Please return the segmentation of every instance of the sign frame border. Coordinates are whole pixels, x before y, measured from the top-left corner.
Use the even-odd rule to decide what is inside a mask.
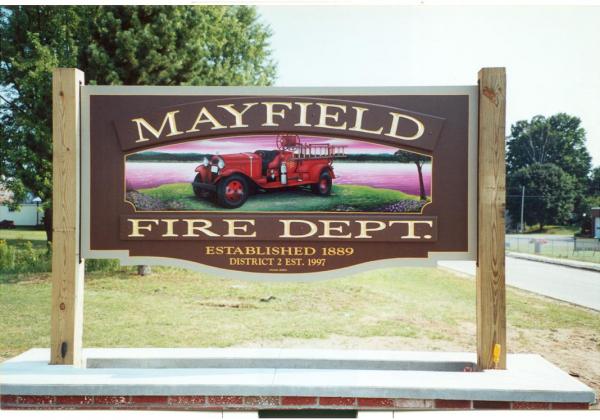
[[[438,261],[447,260],[477,260],[478,198],[477,173],[478,173],[479,85],[450,86],[361,87],[208,87],[186,86],[135,86],[83,85],[81,89],[81,218],[80,222],[81,240],[81,257],[86,258],[118,259],[121,265],[161,265],[194,270],[212,275],[225,276],[241,280],[304,281],[314,281],[331,279],[380,268],[407,267],[427,267],[436,266]],[[140,256],[130,256],[128,250],[121,249],[109,250],[92,250],[90,244],[91,183],[90,126],[90,98],[94,95],[159,95],[182,96],[198,95],[277,96],[369,95],[373,96],[392,95],[465,95],[469,97],[468,121],[468,194],[468,240],[466,252],[429,252],[427,258],[395,258],[370,261],[342,268],[312,273],[253,273],[223,268],[218,268],[195,262],[166,257]]]

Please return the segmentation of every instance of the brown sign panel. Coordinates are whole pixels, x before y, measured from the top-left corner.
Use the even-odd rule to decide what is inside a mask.
[[[241,277],[314,278],[315,271],[336,275],[357,267],[432,263],[441,259],[473,259],[475,255],[475,197],[477,87],[429,88],[346,88],[330,89],[121,87],[85,86],[82,95],[82,255],[87,258],[118,258],[125,264],[170,264]]]

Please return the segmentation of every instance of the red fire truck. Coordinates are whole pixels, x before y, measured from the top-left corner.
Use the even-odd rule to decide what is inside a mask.
[[[302,143],[298,135],[292,134],[279,134],[276,139],[277,150],[257,150],[253,152],[207,156],[200,165],[195,168],[196,175],[192,185],[196,197],[203,199],[214,198],[219,205],[226,208],[236,208],[242,206],[252,192],[293,187],[310,186],[314,193],[324,196],[331,194],[332,181],[335,177],[332,164],[334,158],[345,156],[345,146],[336,146],[326,143]]]

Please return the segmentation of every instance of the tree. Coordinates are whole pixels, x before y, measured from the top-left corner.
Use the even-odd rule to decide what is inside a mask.
[[[0,8],[0,149],[0,178],[14,193],[14,200],[17,204],[29,190],[46,202],[45,220],[51,222],[52,160],[51,129],[51,70],[56,67],[77,67],[86,72],[87,84],[223,85],[268,85],[274,80],[275,68],[270,56],[269,41],[270,29],[259,22],[256,9],[244,6],[139,6],[19,6]],[[51,223],[46,223],[48,238],[51,241]]]
[[[427,198],[423,178],[422,171],[422,167],[424,163],[429,163],[431,159],[429,156],[422,155],[406,151],[400,149],[394,153],[400,163],[415,163],[418,172],[420,192],[420,200],[426,200]]]
[[[583,201],[588,185],[588,177],[591,167],[591,159],[585,144],[586,138],[585,131],[581,126],[581,119],[564,113],[560,113],[549,117],[535,116],[529,121],[519,121],[512,125],[507,144],[507,170],[509,174],[534,163],[544,164],[549,163],[555,164],[567,173],[575,177],[577,195],[575,201],[575,207],[577,215],[581,214]]]
[[[219,7],[215,6],[191,7],[149,6],[133,7],[113,6],[93,9],[92,16],[91,42],[82,58],[82,65],[91,84],[218,85],[268,85],[273,81],[274,68],[268,47],[269,29],[257,22],[258,16],[256,10],[250,7]]]
[[[592,196],[600,196],[600,166],[595,168],[591,171],[589,182],[588,193],[588,194]]]
[[[543,116],[535,116],[529,121],[519,121],[512,125],[507,144],[507,168],[510,173],[531,164],[537,163],[541,164],[552,163],[573,176],[580,182],[582,186],[586,184],[588,175],[591,168],[591,158],[585,145],[586,137],[579,118],[562,113],[547,118]]]
[[[534,163],[508,174],[508,184],[509,198],[520,197],[521,188],[525,186],[526,193],[524,211],[525,222],[530,225],[539,223],[541,231],[547,224],[561,224],[569,219],[574,207],[574,203],[577,193],[576,178],[567,173],[556,165],[549,163],[544,164]],[[515,218],[520,215],[521,205],[521,199],[509,199],[507,203],[508,210]]]

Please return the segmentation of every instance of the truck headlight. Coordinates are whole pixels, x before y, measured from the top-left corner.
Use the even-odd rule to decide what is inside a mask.
[[[219,158],[218,161],[217,165],[219,169],[223,169],[225,165],[225,163],[223,159]]]

